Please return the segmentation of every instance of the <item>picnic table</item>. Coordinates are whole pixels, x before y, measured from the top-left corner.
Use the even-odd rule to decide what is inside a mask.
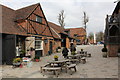
[[[81,55],[79,54],[75,54],[77,55],[68,55],[69,60],[72,62],[80,62],[81,60]]]
[[[68,66],[67,62],[71,61],[68,59],[65,60],[53,61],[47,61],[49,62],[45,65],[40,67],[41,71],[41,73],[47,71],[53,71],[53,72],[55,76],[56,74],[57,78],[61,70],[62,71],[64,67],[66,71],[67,74],[67,70],[71,70],[73,68],[75,71],[76,73],[76,64],[69,64]],[[48,66],[48,67],[47,68],[47,66]],[[71,72],[71,74],[72,74],[72,73]]]
[[[87,51],[78,51],[77,53],[81,55],[83,57],[87,57]]]
[[[62,66],[67,64],[65,63],[69,61],[67,58],[67,60],[63,60],[53,61],[55,60],[51,61],[49,61],[47,62],[51,65],[49,66],[56,67],[64,67]]]

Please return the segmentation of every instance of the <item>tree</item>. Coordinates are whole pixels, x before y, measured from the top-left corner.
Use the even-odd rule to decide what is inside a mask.
[[[64,10],[61,10],[58,17],[58,21],[60,25],[60,26],[64,28],[65,24],[64,21],[65,17],[64,14]]]
[[[88,36],[88,37],[90,40],[94,39],[94,35],[93,32],[90,32]]]
[[[96,36],[96,40],[97,42],[105,40],[104,39],[104,33],[101,31],[97,33]]]
[[[89,17],[87,15],[85,11],[83,11],[83,15],[84,13],[83,18],[83,24],[86,31],[88,20],[89,22]]]

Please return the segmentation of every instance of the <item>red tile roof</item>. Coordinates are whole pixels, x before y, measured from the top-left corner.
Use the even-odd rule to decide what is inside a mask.
[[[39,3],[36,4],[22,8],[15,11],[16,13],[16,18],[19,19],[24,19],[28,17],[34,10],[38,5],[39,7]]]
[[[26,7],[16,10],[14,10],[2,5],[0,5],[2,8],[2,32],[0,32],[1,33],[13,34],[22,35],[28,35],[24,28],[18,25],[15,21],[19,19],[24,19],[28,17],[39,5],[40,7],[40,4],[36,3],[38,4],[36,4]],[[43,31],[40,29],[35,30],[40,33],[42,34],[40,35],[46,35],[46,36],[50,35],[53,36],[53,35],[51,34],[55,32],[51,30],[49,26],[46,27],[48,28],[42,29],[45,31]],[[58,35],[57,37],[55,33],[54,36],[55,38],[58,38]],[[45,19],[46,21],[46,18]],[[48,33],[49,32],[51,33]]]
[[[67,33],[66,33],[64,28],[58,25],[51,22],[48,22],[49,26],[53,28],[57,33],[61,33],[67,35]]]
[[[68,34],[72,37],[74,37],[74,34],[77,34],[77,36],[82,36],[86,35],[86,30],[85,29],[81,27],[82,28],[69,28],[64,30],[66,31],[70,31],[70,34]]]
[[[1,33],[14,34],[22,35],[26,35],[25,29],[24,31],[21,27],[17,27],[19,26],[14,22],[15,20],[15,11],[5,6],[1,5],[0,5],[2,8],[2,32],[0,32]]]

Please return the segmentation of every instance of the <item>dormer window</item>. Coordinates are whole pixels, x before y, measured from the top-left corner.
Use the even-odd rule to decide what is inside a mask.
[[[42,23],[42,17],[38,16],[36,16],[36,21],[40,23]]]

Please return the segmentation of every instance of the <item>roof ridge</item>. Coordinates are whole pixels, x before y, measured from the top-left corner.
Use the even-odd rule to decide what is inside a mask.
[[[27,6],[20,8],[14,11],[16,11],[20,10],[31,7],[36,5],[36,6],[40,4],[41,3],[37,3],[35,4],[34,4]]]
[[[0,5],[2,7],[4,7],[9,9],[15,11],[15,10],[5,5],[1,4]]]

